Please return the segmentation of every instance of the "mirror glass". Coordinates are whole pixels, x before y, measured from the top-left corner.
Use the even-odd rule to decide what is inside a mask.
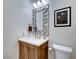
[[[45,6],[35,9],[33,9],[33,13],[32,17],[33,15],[32,19],[33,17],[32,21],[33,33],[35,35],[39,34],[38,35],[48,36],[49,34],[49,5],[45,5]]]
[[[41,11],[39,12],[37,12],[36,15],[36,20],[37,30],[43,30],[43,12]]]

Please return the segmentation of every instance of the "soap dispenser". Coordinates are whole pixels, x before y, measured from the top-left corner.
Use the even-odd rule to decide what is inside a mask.
[[[32,28],[31,24],[29,24],[28,31],[28,32],[32,32]]]
[[[32,34],[32,25],[30,23],[28,26],[28,33],[30,37]]]

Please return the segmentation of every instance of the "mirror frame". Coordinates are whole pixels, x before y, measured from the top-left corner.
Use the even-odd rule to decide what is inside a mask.
[[[37,35],[49,36],[49,4],[48,4],[46,5],[45,5],[42,7],[35,9],[33,9],[32,14],[32,28],[33,30],[32,31],[34,35],[35,35],[39,34]],[[35,28],[37,27],[36,20],[37,22],[36,17],[36,13],[38,12],[43,12],[43,30],[39,30]]]

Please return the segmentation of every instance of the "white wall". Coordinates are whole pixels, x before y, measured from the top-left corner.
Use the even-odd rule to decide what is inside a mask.
[[[50,5],[50,8],[49,6],[50,10],[50,15],[49,13],[50,17],[50,27],[49,25],[50,29],[49,32],[50,30],[50,37],[49,46],[52,47],[52,44],[55,43],[61,44],[67,46],[71,47],[72,49],[72,55],[71,59],[76,59],[76,55],[75,57],[76,53],[76,48],[75,44],[76,46],[75,40],[76,42],[76,5],[75,7],[76,3],[75,5],[75,0],[51,0],[49,1]],[[60,9],[61,8],[68,7],[71,6],[71,14],[72,12],[71,17],[71,27],[54,27],[54,10]],[[52,59],[52,57],[54,56],[50,56],[50,59]],[[49,54],[51,55],[51,53]]]
[[[4,21],[3,26],[4,29],[3,32],[4,30],[3,35],[4,36],[3,43],[3,51],[4,49],[3,54],[4,54],[3,58],[6,59],[18,59],[18,47],[17,38],[18,34],[20,34],[25,31],[27,26],[28,26],[28,24],[32,22],[32,3],[30,3],[30,0],[4,0],[3,3],[4,1],[3,5],[4,3],[3,7],[4,5],[3,9],[4,8],[3,12],[4,11],[3,15],[4,13],[3,18],[4,18],[3,23]]]

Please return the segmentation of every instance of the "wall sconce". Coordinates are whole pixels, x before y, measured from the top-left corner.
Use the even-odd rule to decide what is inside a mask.
[[[33,3],[33,7],[36,8],[42,7],[42,6],[47,4],[46,0],[39,0]]]
[[[40,1],[37,1],[37,6],[39,7],[43,6],[42,5]]]
[[[33,5],[34,8],[38,8],[37,4],[34,2]]]
[[[42,0],[42,4],[45,5],[47,4],[47,1],[46,0]]]

